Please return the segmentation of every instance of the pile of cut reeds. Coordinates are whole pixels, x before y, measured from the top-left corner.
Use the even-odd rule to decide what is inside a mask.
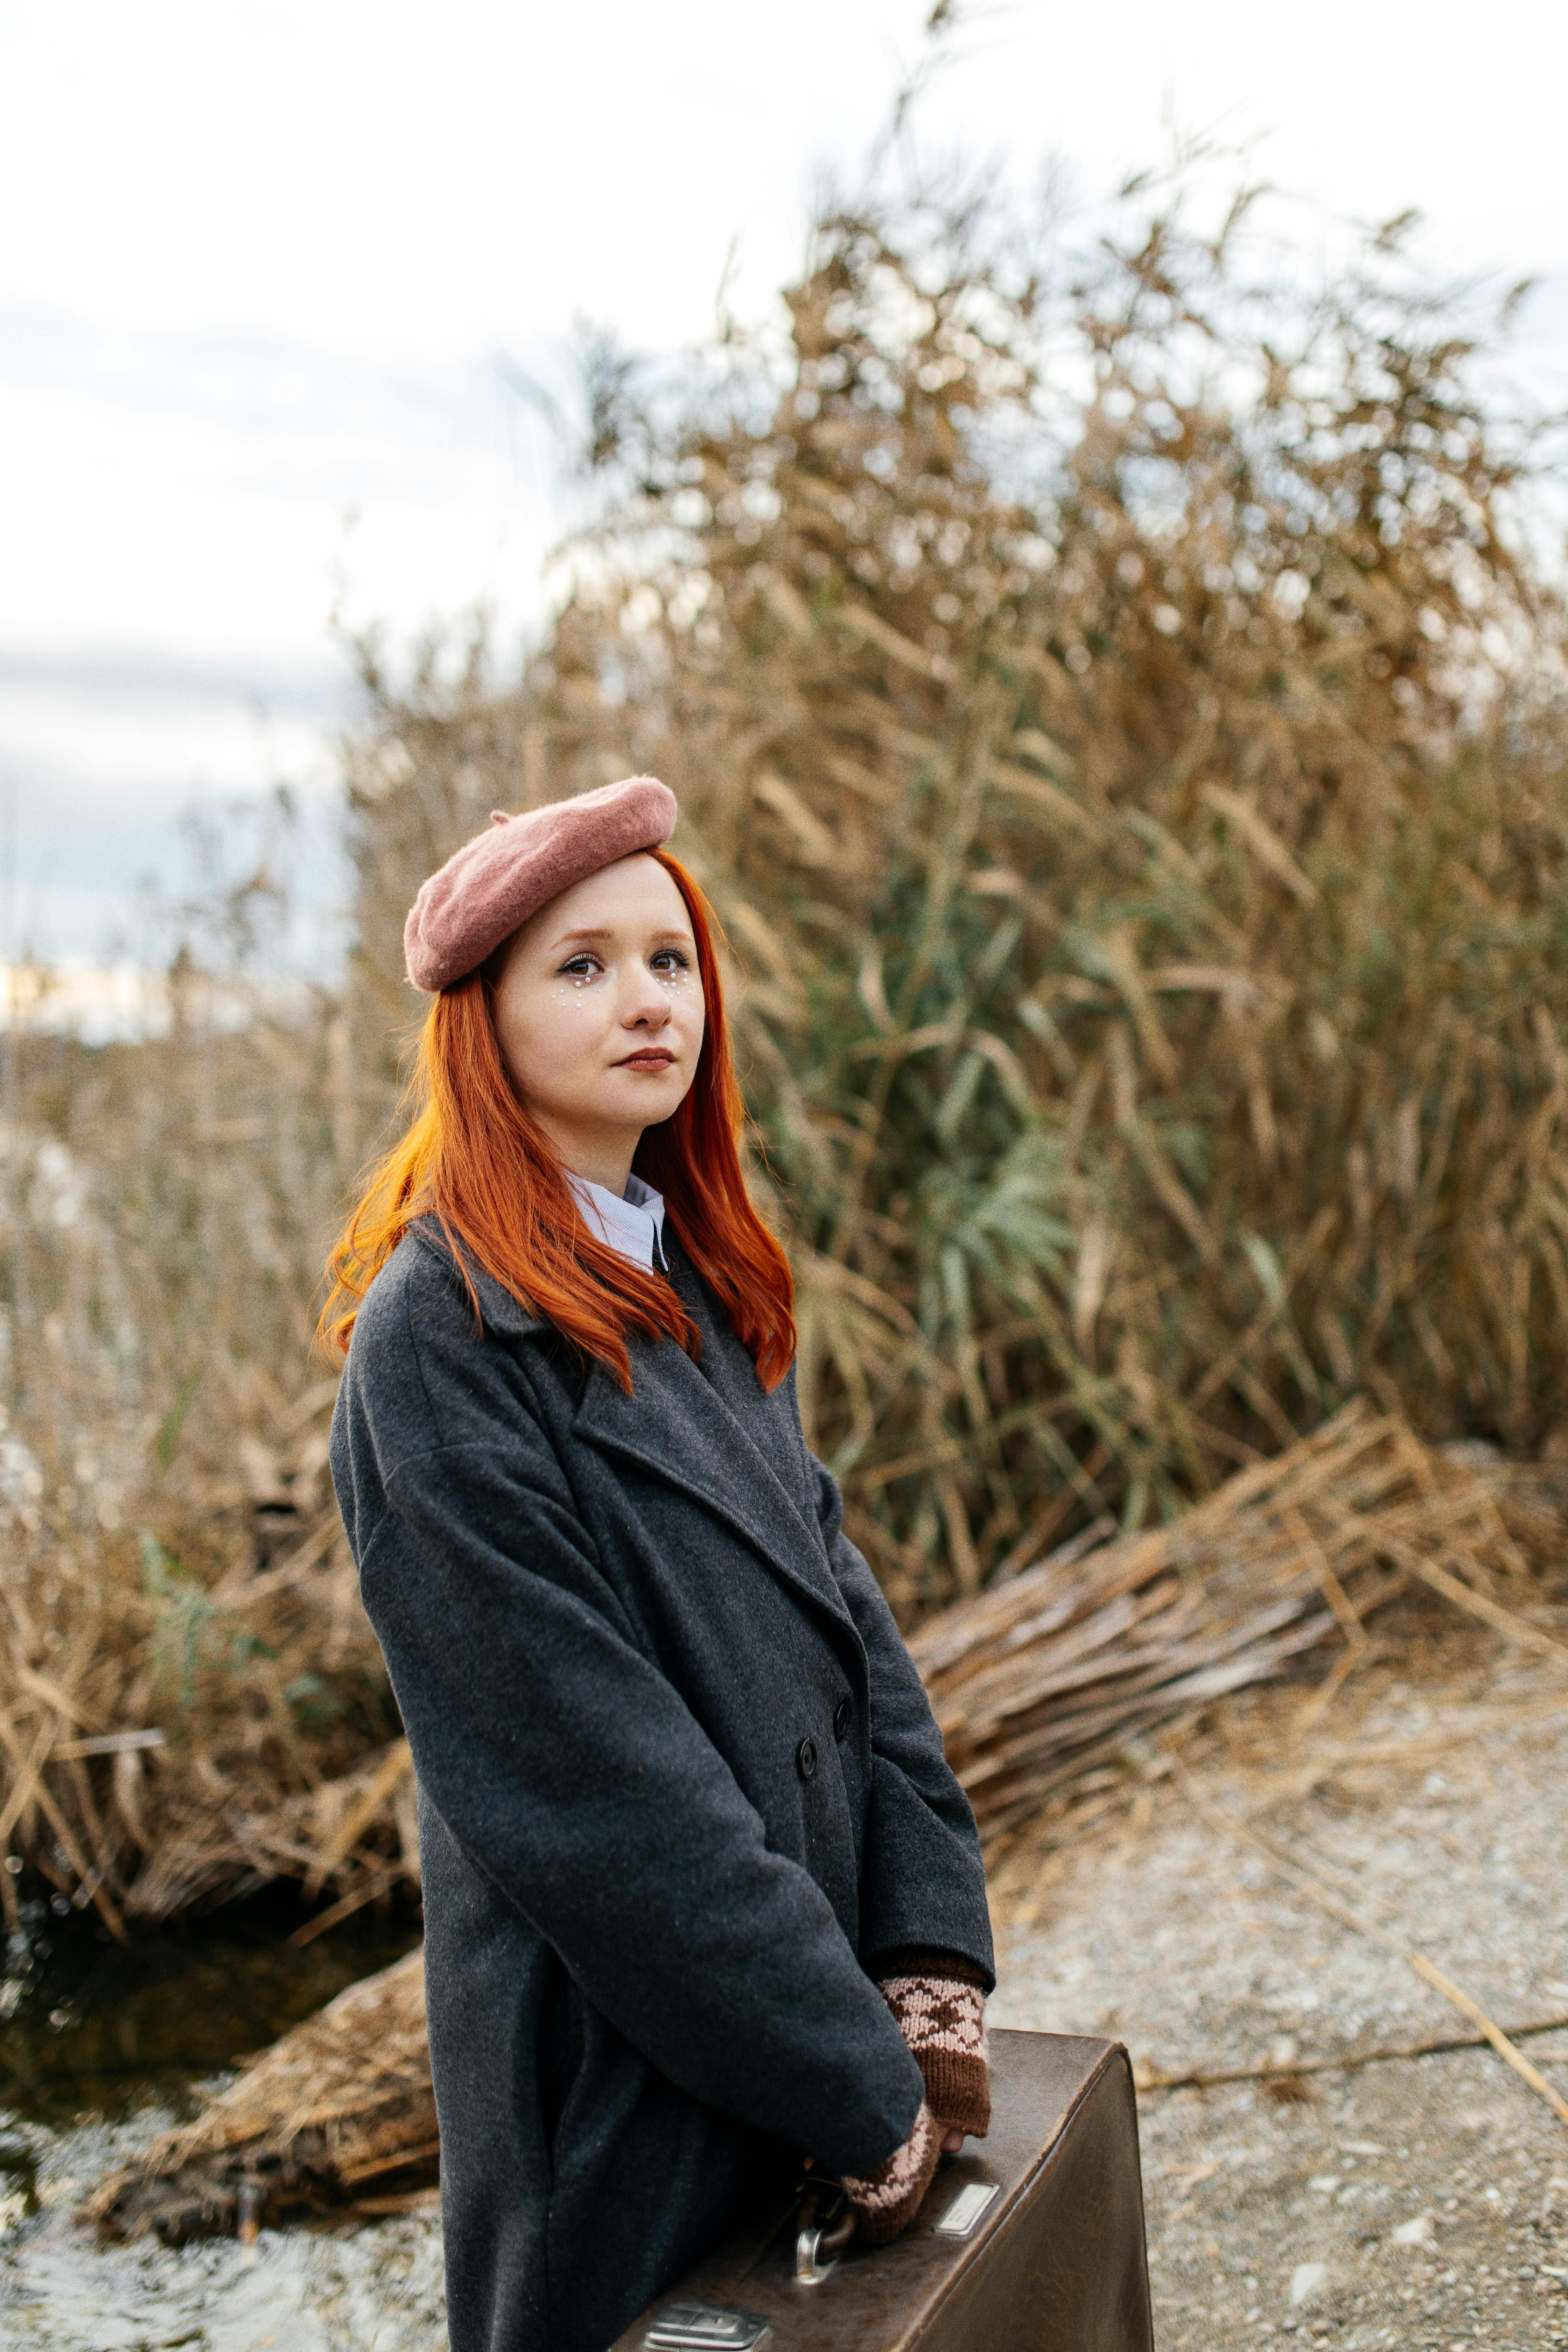
[[[132,2237],[154,2231],[171,2243],[202,2233],[237,2231],[246,2235],[291,2211],[351,2208],[366,2216],[408,2210],[428,2199],[439,2146],[426,2033],[423,1952],[416,1952],[352,1988],[250,2063],[192,2124],[161,2137],[137,2162],[102,2183],[83,2213],[107,2233]]]
[[[912,1643],[953,1764],[973,1803],[992,1864],[1051,1796],[1113,1759],[1136,1773],[1138,1735],[1282,1673],[1318,1645],[1342,1645],[1319,1692],[1331,1694],[1370,1645],[1363,1621],[1416,1581],[1516,1641],[1568,1658],[1568,1648],[1532,1619],[1562,1578],[1565,1528],[1543,1479],[1487,1454],[1423,1446],[1402,1423],[1355,1402],[1289,1453],[1242,1473],[1173,1527],[1084,1548],[1081,1540],[1003,1585],[931,1621]],[[180,2234],[302,2204],[334,2203],[365,2212],[400,2210],[437,2155],[423,2020],[423,1979],[415,1957],[342,1995],[317,2019],[293,2031],[183,2131],[173,2133],[99,2191],[88,2212],[106,2231]]]
[[[1555,1654],[1568,1668],[1568,1646],[1526,1615],[1562,1574],[1564,1531],[1539,1478],[1475,1456],[1475,1449],[1423,1446],[1403,1423],[1355,1402],[1281,1455],[1241,1473],[1172,1525],[1087,1548],[1082,1538],[1023,1574],[928,1622],[910,1642],[952,1762],[993,1855],[1051,1794],[1098,1766],[1134,1756],[1130,1744],[1156,1725],[1279,1674],[1290,1660],[1331,1641],[1342,1646],[1325,1688],[1331,1693],[1367,1650],[1366,1618],[1418,1582],[1522,1644]]]

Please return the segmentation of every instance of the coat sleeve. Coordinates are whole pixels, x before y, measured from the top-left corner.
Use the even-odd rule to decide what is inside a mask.
[[[880,1589],[864,1558],[842,1529],[842,1496],[830,1473],[813,1456],[818,1518],[831,1567],[864,1643],[869,1668],[873,1776],[872,1804],[861,1890],[861,1955],[873,1973],[883,1955],[916,1946],[957,1954],[982,1970],[987,1991],[994,1985],[994,1951],[979,1840],[970,1805],[949,1766],[923,1686]]]
[[[923,2095],[919,2068],[813,1878],[766,1843],[763,1821],[676,1689],[642,1653],[595,1556],[553,1446],[527,1406],[528,1384],[510,1352],[468,1341],[462,1427],[490,1424],[481,1439],[405,1447],[383,1425],[351,1359],[344,1447],[345,1517],[366,1488],[386,1498],[361,1559],[362,1591],[389,1669],[424,1791],[468,1856],[558,1953],[585,1998],[669,2080],[689,2095],[846,2172],[868,2173],[907,2138]]]

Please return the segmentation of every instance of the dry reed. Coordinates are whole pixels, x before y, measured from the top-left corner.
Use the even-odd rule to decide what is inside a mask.
[[[324,1240],[357,1148],[344,1096],[343,1023],[331,1005],[254,1003],[243,1026],[226,1029],[199,1018],[188,981],[172,1036],[97,1051],[47,1036],[15,1044],[0,1221],[8,1311],[0,1324],[10,1410],[0,1458],[0,1902],[15,1926],[23,1865],[100,1915],[114,1931],[284,1876],[319,1885],[323,1854],[335,1896],[370,1898],[417,1873],[411,1787],[384,1773],[400,1729],[331,1497],[325,1433],[337,1382],[310,1353],[310,1307]],[[356,1818],[366,1787],[378,1790],[373,1818]]]
[[[1568,1666],[1568,1644],[1521,1613],[1550,1593],[1562,1567],[1562,1519],[1512,1479],[1417,1444],[1406,1426],[1356,1402],[1282,1455],[1237,1475],[1177,1523],[1050,1560],[926,1622],[910,1642],[952,1762],[993,1853],[1056,1790],[1107,1760],[1131,1761],[1137,1738],[1162,1722],[1278,1675],[1289,1662],[1330,1642],[1342,1647],[1336,1679],[1366,1650],[1365,1619],[1436,1570],[1449,1581],[1446,1598]]]
[[[133,2237],[153,2229],[172,2243],[203,2232],[252,2231],[295,2210],[355,2207],[379,2214],[405,2207],[434,2177],[438,2138],[425,2027],[423,1953],[416,1952],[346,1991],[248,2064],[191,2125],[160,2137],[135,2165],[122,2169],[100,2187],[83,2214],[106,2232]]]
[[[520,806],[639,767],[664,772],[682,797],[681,848],[713,892],[736,954],[736,1016],[766,1192],[797,1269],[807,1431],[845,1484],[848,1521],[906,1623],[994,1584],[1104,1518],[1172,1563],[1226,1475],[1283,1451],[1362,1391],[1431,1440],[1480,1435],[1520,1455],[1568,1448],[1568,953],[1560,609],[1516,530],[1538,452],[1499,410],[1466,302],[1422,289],[1386,234],[1309,300],[1249,247],[1246,202],[1211,236],[1181,190],[1131,194],[1124,220],[1087,259],[1058,232],[1020,252],[987,200],[868,202],[825,215],[790,308],[787,349],[733,338],[690,375],[659,384],[601,365],[593,415],[611,499],[543,649],[501,687],[477,640],[456,680],[433,652],[401,687],[366,655],[374,717],[348,754],[359,944],[344,999],[128,1049],[30,1044],[7,1107],[4,1329],[11,1424],[0,1436],[8,1571],[0,1583],[0,1799],[13,1854],[113,1916],[165,1911],[283,1873],[350,1904],[414,1871],[411,1794],[385,1685],[330,1514],[308,1330],[321,1250],[362,1151],[390,1117],[410,1013],[397,942],[412,887],[495,804]],[[1173,1565],[1148,1604],[1224,1678],[1237,1664]],[[1006,1809],[1028,1789],[975,1751],[976,1801]],[[1029,1722],[1047,1777],[1095,1744]],[[1267,1638],[1279,1660],[1312,1621],[1303,1584]],[[1452,1572],[1468,1588],[1488,1561],[1472,1545]],[[1092,1593],[1103,1551],[1060,1588]]]
[[[99,1538],[89,1552],[29,1546],[5,1581],[4,1682],[0,1686],[0,1831],[14,1862],[0,1883],[7,1920],[17,1924],[17,1871],[25,1863],[83,1908],[90,1902],[117,1936],[127,1920],[164,1918],[203,1902],[243,1896],[279,1878],[298,1880],[310,1898],[329,1885],[338,1898],[331,1919],[419,1877],[409,1760],[333,1507],[322,1506],[303,1541],[258,1571],[245,1535],[177,1554],[151,1532]]]
[[[986,200],[858,205],[822,219],[783,351],[731,338],[707,372],[649,383],[601,361],[593,415],[615,495],[543,648],[513,686],[495,681],[478,639],[455,679],[434,656],[404,685],[366,661],[379,715],[351,766],[363,890],[358,1034],[380,1041],[405,1019],[397,924],[415,881],[487,814],[651,768],[679,792],[679,848],[716,898],[738,965],[737,1017],[766,1192],[796,1265],[807,1432],[846,1485],[848,1524],[908,1622],[1110,1512],[1128,1533],[1172,1518],[1236,1466],[1279,1451],[1363,1391],[1433,1437],[1479,1433],[1520,1452],[1568,1440],[1568,940],[1562,880],[1568,817],[1559,603],[1519,550],[1537,445],[1497,411],[1465,302],[1416,286],[1390,232],[1310,299],[1251,247],[1246,201],[1212,237],[1181,190],[1136,194],[1097,256],[1075,256],[1062,234],[1020,256]]]

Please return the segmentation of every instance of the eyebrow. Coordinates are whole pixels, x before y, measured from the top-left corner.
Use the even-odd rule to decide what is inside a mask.
[[[559,935],[552,944],[552,953],[574,942],[588,942],[611,939],[617,935],[613,927],[582,927]],[[668,927],[651,935],[655,940],[681,944],[696,944],[689,929]]]

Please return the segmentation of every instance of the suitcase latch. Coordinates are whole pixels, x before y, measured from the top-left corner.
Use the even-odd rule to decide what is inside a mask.
[[[698,2352],[700,2347],[708,2352],[750,2352],[768,2331],[769,2322],[764,2315],[690,2302],[669,2304],[658,2314],[644,2336],[644,2345],[657,2352]]]
[[[973,2181],[963,2188],[935,2225],[936,2233],[956,2237],[966,2237],[971,2233],[999,2192],[997,2184]]]

